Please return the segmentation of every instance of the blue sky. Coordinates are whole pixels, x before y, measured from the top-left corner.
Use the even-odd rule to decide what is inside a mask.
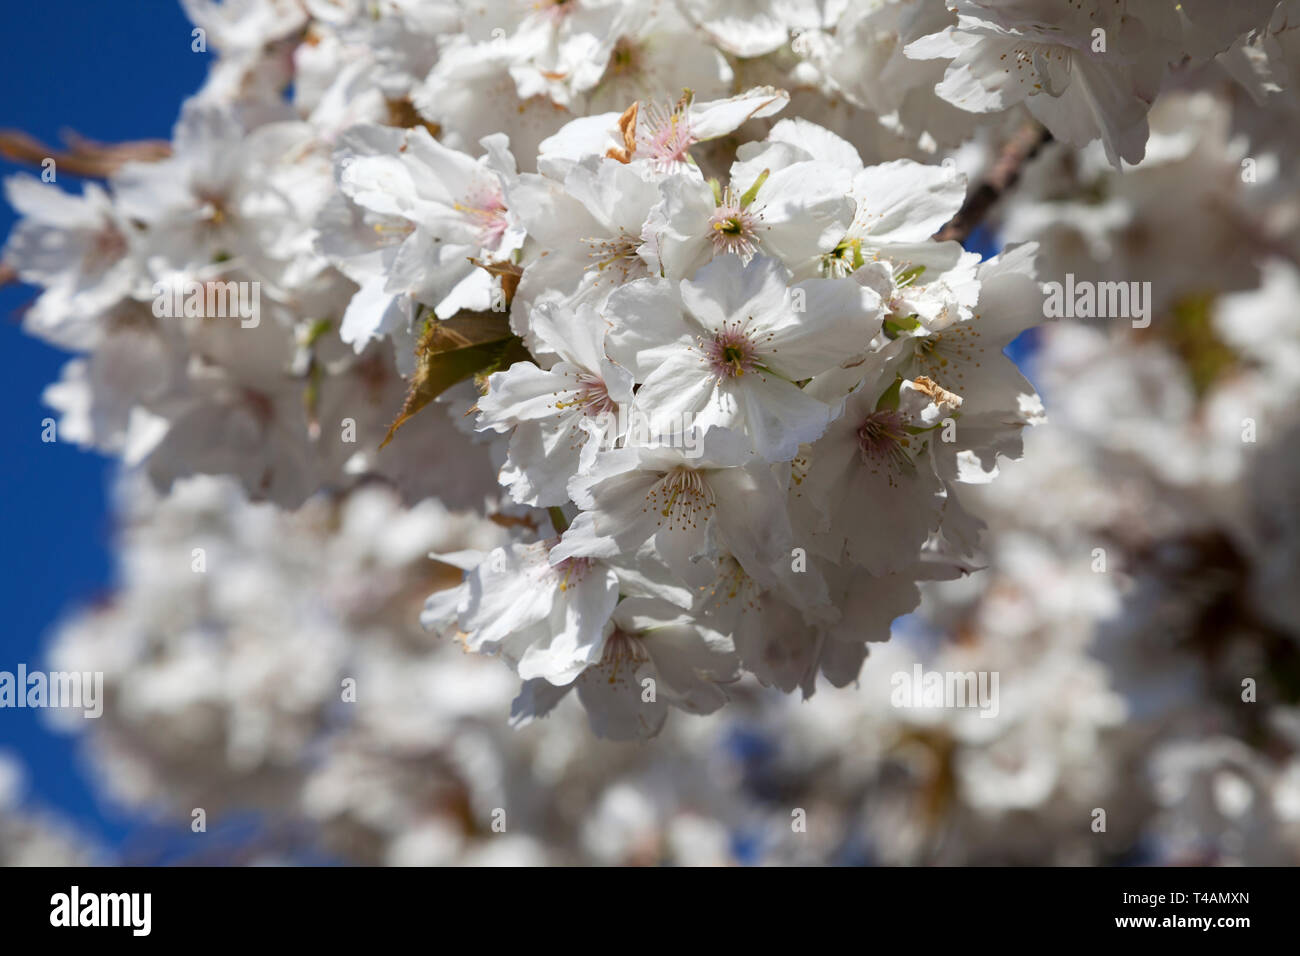
[[[5,625],[0,630],[0,670],[12,671],[20,661],[38,667],[52,627],[61,617],[106,595],[112,585],[111,521],[105,500],[112,469],[108,460],[70,445],[42,443],[40,421],[50,413],[39,402],[43,386],[56,379],[67,355],[21,333],[15,313],[34,295],[29,287],[0,288],[0,346],[3,350],[3,373],[0,377],[4,466],[0,468],[0,604],[5,608]],[[0,47],[0,128],[22,130],[47,143],[57,143],[64,128],[101,141],[168,137],[182,100],[202,83],[208,57],[191,51],[190,24],[171,0],[48,0],[7,9]],[[40,712],[27,710],[0,710],[0,750],[18,754],[28,773],[29,798],[57,808],[110,846],[119,846],[138,826],[96,798],[91,777],[78,761],[74,740],[46,731]],[[13,211],[0,200],[0,235],[7,237],[14,220]],[[9,176],[21,168],[0,159],[0,175]],[[60,175],[60,185],[79,191],[76,178]]]

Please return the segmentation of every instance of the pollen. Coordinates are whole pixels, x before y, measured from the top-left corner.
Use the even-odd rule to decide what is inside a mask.
[[[593,561],[585,557],[573,557],[566,559],[557,565],[553,566],[552,571],[559,579],[558,590],[565,591],[581,582],[593,565]]]
[[[685,99],[675,106],[665,107],[652,104],[647,107],[642,119],[642,127],[637,134],[639,152],[646,156],[657,171],[670,172],[678,166],[689,161],[689,149],[695,142]]]
[[[616,627],[606,640],[598,668],[609,684],[627,683],[629,679],[642,664],[649,662],[650,658],[640,637]]]
[[[856,430],[862,463],[874,473],[886,473],[890,486],[896,486],[898,478],[914,468],[910,453],[911,437],[906,431],[902,416],[895,408],[873,411]]]
[[[758,350],[754,341],[740,322],[730,320],[713,338],[702,342],[702,350],[715,376],[720,379],[731,379],[738,378],[758,367]]]
[[[644,511],[654,510],[660,515],[658,525],[673,530],[695,529],[707,519],[715,504],[713,492],[702,472],[683,466],[678,466],[664,474],[646,494]]]
[[[565,410],[578,407],[587,417],[598,417],[616,412],[616,405],[609,395],[604,380],[589,371],[577,374],[577,384],[565,399],[555,402],[554,407],[558,410]]]
[[[748,263],[758,249],[758,231],[761,214],[753,211],[752,207],[744,206],[729,186],[709,221],[709,237],[717,254],[733,253],[740,257],[743,262]]]
[[[580,240],[589,247],[589,258],[593,260],[593,265],[598,273],[604,273],[607,269],[619,273],[623,282],[645,274],[644,264],[637,252],[641,244],[640,239],[624,232],[612,238],[591,238]]]

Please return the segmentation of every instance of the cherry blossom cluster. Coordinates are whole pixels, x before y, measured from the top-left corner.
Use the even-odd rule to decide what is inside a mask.
[[[960,208],[965,186],[945,169],[905,160],[865,167],[851,144],[805,120],[779,120],[764,139],[741,144],[725,178],[706,178],[688,151],[696,137],[727,134],[744,118],[784,105],[784,97],[764,88],[721,103],[685,101],[644,126],[636,110],[575,121],[542,144],[537,173],[504,177],[485,234],[492,241],[518,230],[527,237],[510,324],[533,357],[486,376],[475,422],[505,445],[500,480],[514,503],[549,510],[548,528],[495,554],[455,556],[468,575],[461,588],[432,596],[425,618],[430,627],[462,634],[469,649],[502,655],[526,681],[514,713],[521,722],[546,713],[575,687],[600,734],[624,738],[656,733],[672,707],[695,713],[714,711],[742,669],[784,689],[811,692],[819,672],[838,684],[855,680],[869,641],[887,639],[889,621],[916,605],[915,580],[961,573],[978,531],[955,497],[957,484],[992,478],[999,455],[1017,454],[1020,431],[1040,414],[1036,395],[1000,350],[1043,315],[1029,247],[1015,248],[988,262],[932,235]],[[448,160],[419,129],[388,155],[343,155],[341,178],[369,208],[418,208],[422,166]],[[468,200],[449,204],[469,220],[487,214]],[[671,152],[655,151],[674,129]]]
[[[1178,83],[1230,84],[1273,109],[1291,70],[1291,4],[1084,0],[877,0],[871,3],[575,0],[184,0],[199,47],[217,54],[206,83],[183,107],[165,158],[123,162],[78,194],[30,175],[10,178],[5,195],[22,216],[5,249],[5,267],[41,291],[23,318],[28,332],[78,353],[46,395],[64,439],[114,454],[164,492],[191,475],[231,475],[249,498],[288,509],[383,481],[411,505],[430,499],[490,516],[509,533],[491,547],[441,550],[434,557],[462,578],[430,595],[421,620],[432,632],[503,660],[522,680],[513,722],[545,716],[574,688],[599,735],[623,740],[658,734],[669,710],[715,712],[742,674],[790,693],[857,681],[870,643],[889,639],[891,622],[918,606],[920,582],[958,578],[979,566],[980,521],[963,507],[958,488],[991,482],[1044,412],[1036,392],[1002,350],[1044,317],[1037,239],[1056,275],[1075,247],[1059,235],[1073,228],[1100,245],[1120,228],[1125,198],[1089,197],[1077,218],[1007,219],[1013,241],[985,260],[947,229],[978,200],[965,174],[989,172],[1015,128],[1104,154],[1068,176],[1100,178],[1145,156],[1156,94]]]

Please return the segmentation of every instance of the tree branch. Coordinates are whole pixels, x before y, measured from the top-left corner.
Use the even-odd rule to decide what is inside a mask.
[[[99,143],[69,131],[62,134],[69,148],[62,150],[50,147],[26,133],[15,130],[0,130],[0,155],[17,162],[41,166],[45,159],[53,159],[58,169],[76,176],[101,179],[107,177],[128,161],[156,161],[171,155],[171,146],[168,142],[150,140],[112,144]]]
[[[978,186],[970,192],[964,204],[954,217],[934,235],[935,240],[953,240],[964,242],[989,213],[997,202],[1019,179],[1023,166],[1037,155],[1042,148],[1053,139],[1051,133],[1039,123],[1032,120],[1020,128],[1006,144],[997,160]]]

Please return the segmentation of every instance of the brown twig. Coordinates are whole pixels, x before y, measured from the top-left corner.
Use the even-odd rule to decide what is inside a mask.
[[[171,153],[171,146],[167,141],[149,140],[109,144],[93,141],[68,130],[61,135],[69,148],[59,149],[47,145],[26,133],[15,130],[0,130],[0,155],[17,162],[41,166],[46,159],[53,159],[59,171],[90,178],[105,178],[129,161],[153,162],[168,157]]]
[[[953,240],[964,242],[987,215],[1000,198],[1015,185],[1025,164],[1036,156],[1041,149],[1053,139],[1051,133],[1037,122],[1031,121],[1020,128],[1006,144],[997,160],[979,185],[969,193],[966,200],[955,216],[934,235],[935,240]]]

